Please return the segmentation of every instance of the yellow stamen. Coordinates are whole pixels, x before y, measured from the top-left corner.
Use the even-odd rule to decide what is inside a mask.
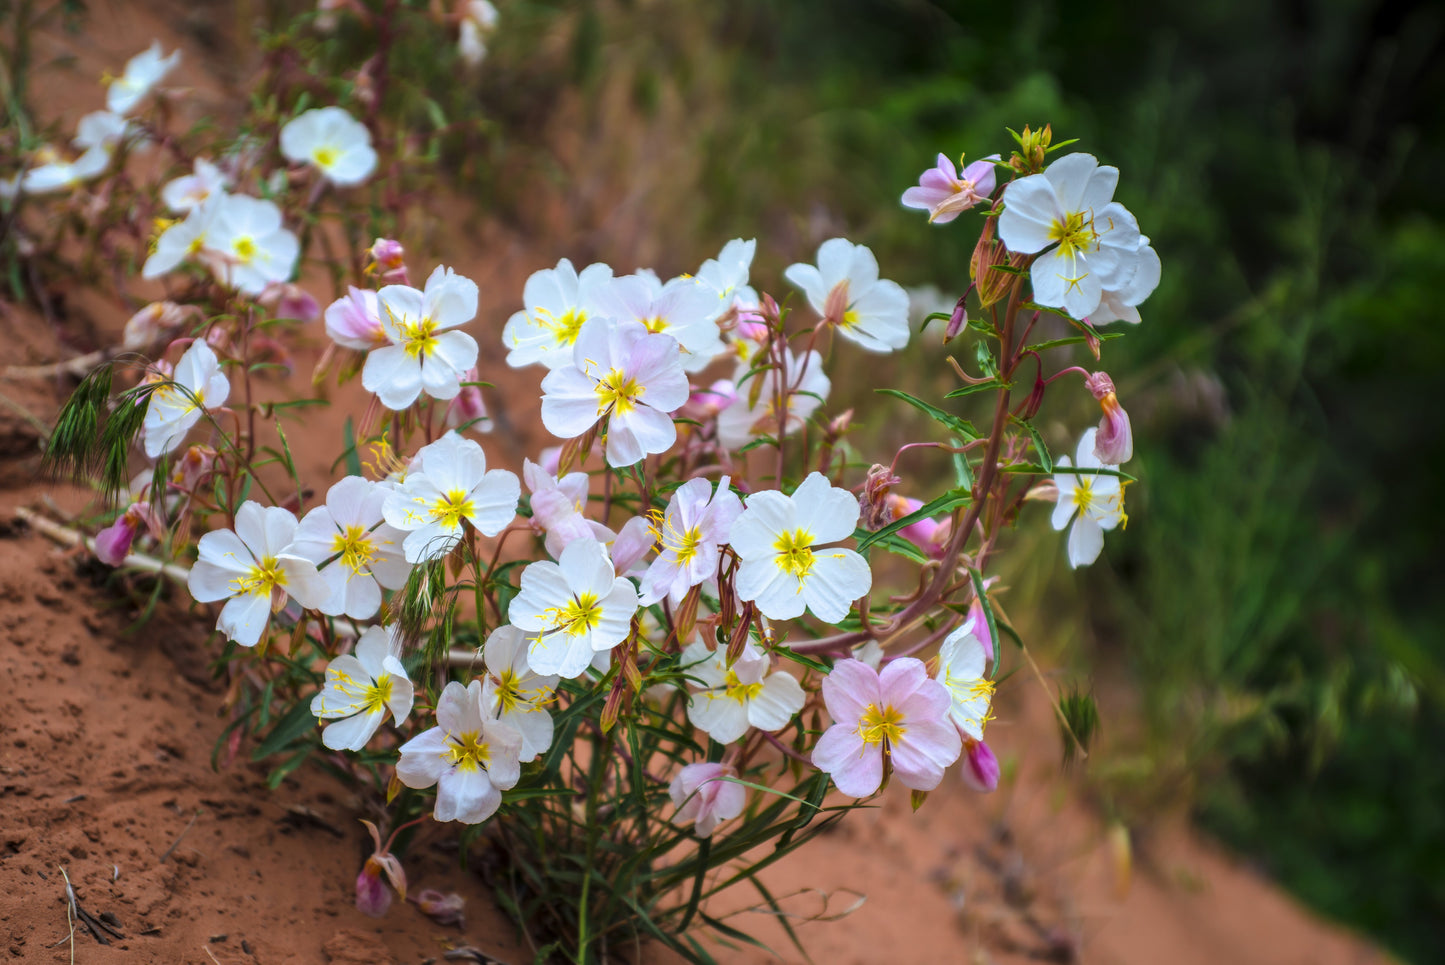
[[[287,579],[276,558],[267,556],[257,564],[253,564],[244,576],[232,579],[230,583],[233,588],[233,595],[269,595],[274,588],[284,587]]]
[[[371,539],[371,535],[364,527],[351,524],[333,538],[332,552],[341,554],[341,562],[356,574],[362,574],[378,558],[379,554]]]
[[[593,630],[600,621],[603,610],[598,597],[590,592],[584,592],[572,599],[563,607],[556,609],[553,623],[555,627],[570,636],[578,636]]]
[[[1059,242],[1059,254],[1070,257],[1080,252],[1086,251],[1093,246],[1097,237],[1091,217],[1082,212],[1071,212],[1061,221],[1055,221],[1051,226],[1049,236],[1051,240]]]
[[[249,236],[243,236],[236,239],[233,243],[233,252],[237,260],[242,263],[249,263],[256,255],[257,247],[253,238]]]
[[[813,541],[812,535],[804,529],[796,529],[791,531],[782,533],[774,544],[774,550],[778,553],[777,564],[784,572],[801,580],[807,577],[814,564],[814,555],[810,547]]]
[[[445,494],[433,503],[429,510],[432,521],[441,523],[447,529],[456,529],[463,518],[475,515],[475,509],[469,493],[459,490],[453,490]]]
[[[478,732],[472,731],[451,737],[447,755],[450,764],[462,770],[470,771],[488,765],[490,754],[489,745],[481,740]]]
[[[594,387],[598,398],[598,416],[602,416],[610,409],[619,414],[625,414],[631,411],[647,389],[619,368],[614,368]]]
[[[322,147],[315,150],[313,154],[313,158],[317,165],[324,169],[330,168],[334,164],[338,158],[339,153],[335,148],[327,147]]]
[[[758,682],[747,684],[742,684],[735,671],[729,669],[725,677],[725,693],[727,697],[741,703],[755,698],[763,689],[763,682]]]
[[[886,705],[881,711],[876,704],[870,703],[860,719],[857,732],[864,742],[870,744],[882,743],[887,747],[894,745],[906,732],[906,728],[902,726],[903,714],[891,705]]]

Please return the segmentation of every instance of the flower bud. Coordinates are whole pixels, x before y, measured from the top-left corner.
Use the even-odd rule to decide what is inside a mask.
[[[150,521],[151,511],[149,505],[142,503],[133,503],[113,524],[97,533],[94,542],[95,553],[101,562],[112,567],[121,565],[131,549],[134,540],[143,525],[147,525]]]
[[[1008,295],[1019,276],[1010,272],[997,270],[999,265],[1019,269],[1028,262],[1028,256],[1009,252],[996,236],[997,217],[988,217],[970,261],[970,276],[974,281],[981,307],[986,308],[998,302]]]
[[[1052,138],[1051,125],[1046,125],[1041,131],[1033,131],[1026,124],[1019,138],[1020,149],[1013,152],[1009,165],[1018,173],[1026,175],[1038,172],[1043,169],[1045,157]]]
[[[953,310],[944,332],[943,339],[943,344],[947,345],[950,341],[959,335],[967,323],[966,303],[967,295],[959,298]]]
[[[383,869],[376,856],[367,858],[362,870],[357,876],[355,906],[362,913],[372,917],[381,917],[387,912],[393,900],[391,891],[382,879]]]
[[[982,644],[989,659],[998,660],[997,642],[990,631],[989,624],[983,605],[982,599],[976,595],[969,605],[968,612],[964,626]]]
[[[964,742],[965,747],[960,772],[966,786],[973,790],[983,793],[993,792],[997,787],[1000,775],[1000,767],[997,759],[986,743],[965,737]]]
[[[320,314],[320,308],[315,298],[299,286],[293,283],[272,282],[268,284],[257,299],[258,303],[269,309],[279,318],[295,319],[304,322],[314,321]]]
[[[424,889],[416,895],[415,903],[422,912],[441,925],[456,925],[464,929],[464,898],[455,892],[443,893],[434,889]]]
[[[407,269],[404,261],[405,251],[400,243],[391,239],[378,238],[366,252],[371,261],[370,269],[379,273],[383,281],[398,284],[409,284],[407,277]]]
[[[860,508],[860,526],[871,532],[876,531],[899,517],[889,498],[890,488],[901,481],[890,468],[875,463],[868,471],[862,493],[859,498]]]
[[[208,446],[200,445],[190,446],[177,462],[170,483],[183,490],[194,493],[210,475],[216,455],[216,450]]]
[[[1097,372],[1086,377],[1086,385],[1100,403],[1103,413],[1095,438],[1094,455],[1106,466],[1119,466],[1132,457],[1132,433],[1128,415],[1118,401],[1112,381],[1105,372]]]

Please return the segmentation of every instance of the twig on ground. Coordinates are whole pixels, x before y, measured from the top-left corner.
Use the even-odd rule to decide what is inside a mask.
[[[193,815],[186,827],[168,849],[159,858],[158,864],[163,864],[176,849],[189,831],[194,825],[201,812],[198,810]]]
[[[76,906],[74,891],[69,882],[68,875],[62,865],[60,869],[65,880],[65,890],[67,905],[67,922],[69,930],[68,939],[70,943],[70,957],[71,965],[74,965],[75,958],[74,947],[74,910]]]
[[[7,381],[42,379],[59,375],[68,375],[80,378],[105,361],[112,354],[102,349],[70,359],[48,364],[33,366],[8,366],[0,377]]]

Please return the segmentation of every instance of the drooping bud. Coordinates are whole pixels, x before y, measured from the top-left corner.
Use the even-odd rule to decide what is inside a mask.
[[[997,787],[1000,775],[1000,767],[996,757],[985,742],[965,738],[960,772],[964,782],[970,789],[983,793],[993,792]]]
[[[388,283],[404,285],[409,284],[405,262],[405,250],[399,242],[392,239],[378,238],[366,252],[371,261],[369,270],[378,272],[382,280]]]
[[[959,298],[953,310],[944,332],[942,343],[946,345],[960,334],[967,323],[966,303],[967,295]]]
[[[357,876],[355,906],[362,913],[372,917],[380,917],[385,915],[393,900],[391,891],[382,879],[383,870],[381,865],[373,855],[367,858],[362,870]]]
[[[974,281],[981,308],[987,308],[1005,298],[1019,279],[1014,272],[999,270],[999,266],[1020,270],[1028,263],[1029,256],[1009,252],[996,236],[997,217],[989,217],[975,247],[970,263],[970,276]]]
[[[189,447],[176,464],[171,480],[172,484],[185,491],[195,493],[198,488],[210,475],[216,455],[216,450],[206,445],[194,445]]]
[[[1103,464],[1110,466],[1121,465],[1132,457],[1132,432],[1128,415],[1118,401],[1113,382],[1105,372],[1097,372],[1086,377],[1086,385],[1100,403],[1103,415],[1096,434],[1094,453]]]
[[[464,910],[465,902],[462,896],[454,892],[444,893],[434,889],[424,889],[416,895],[415,902],[420,910],[440,925],[456,925],[460,928],[464,928]]]
[[[130,551],[134,540],[142,527],[149,524],[152,513],[150,506],[144,503],[133,503],[113,524],[97,533],[94,542],[95,553],[101,562],[112,567],[120,566]]]
[[[479,385],[475,384],[480,378],[476,366],[466,372],[461,380],[463,384],[457,396],[452,399],[448,407],[446,415],[447,425],[453,427],[466,426],[469,430],[480,433],[490,432],[493,426]]]
[[[859,498],[860,510],[859,525],[872,533],[898,518],[889,497],[891,487],[901,482],[900,478],[893,474],[891,468],[875,463],[868,471],[862,493]]]

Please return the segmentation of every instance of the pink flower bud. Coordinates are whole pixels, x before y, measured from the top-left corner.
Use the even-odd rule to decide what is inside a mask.
[[[398,284],[409,284],[405,262],[405,251],[400,243],[392,239],[378,238],[367,251],[374,270],[379,272],[385,282]]]
[[[320,308],[314,297],[294,283],[286,283],[272,282],[266,288],[256,300],[262,305],[270,309],[279,318],[295,319],[304,322],[314,321],[320,314]]]
[[[393,900],[391,890],[382,879],[383,868],[374,856],[368,858],[356,880],[356,908],[364,914],[373,917],[381,917],[387,912]]]
[[[1132,458],[1132,432],[1128,415],[1118,401],[1112,381],[1105,372],[1097,372],[1086,377],[1086,384],[1093,395],[1100,402],[1103,413],[1095,438],[1094,455],[1106,466],[1118,466]]]
[[[134,540],[142,525],[146,523],[150,514],[149,506],[141,503],[134,503],[110,526],[97,533],[94,543],[95,552],[101,562],[112,567],[120,566],[130,551]]]
[[[324,319],[326,331],[333,341],[344,347],[364,351],[390,343],[380,320],[380,303],[376,292],[350,287],[348,295],[335,301],[325,310]]]
[[[1000,775],[1000,767],[997,759],[986,743],[966,738],[962,766],[960,771],[965,785],[973,790],[983,793],[993,792],[997,787]]]
[[[967,295],[958,299],[945,329],[943,337],[943,344],[947,344],[961,333],[967,322],[966,303]]]
[[[694,822],[694,833],[700,838],[710,838],[717,825],[742,813],[746,803],[745,787],[726,779],[737,775],[733,767],[719,763],[695,763],[684,767],[670,785],[669,793],[677,811],[672,820],[676,823]]]
[[[973,635],[977,639],[983,644],[986,654],[990,660],[997,660],[997,643],[990,632],[987,618],[981,598],[976,596],[970,603],[965,625]]]
[[[188,448],[178,461],[171,479],[171,483],[182,490],[194,493],[210,475],[217,451],[208,446],[195,445]]]
[[[706,389],[693,389],[684,408],[684,414],[701,422],[713,418],[736,399],[736,393],[733,383],[729,380],[718,380]]]
[[[441,925],[456,925],[460,928],[464,928],[464,898],[455,892],[443,893],[434,889],[424,889],[417,894],[415,902],[420,910]]]

